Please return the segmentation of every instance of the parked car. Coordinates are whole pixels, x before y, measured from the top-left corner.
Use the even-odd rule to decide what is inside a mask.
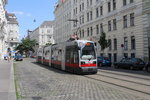
[[[125,58],[121,59],[121,60],[122,61],[114,63],[115,68],[128,68],[132,70],[134,69],[138,69],[143,70],[144,66],[145,68],[145,63],[142,59],[138,58]]]
[[[97,57],[97,63],[99,67],[103,66],[107,66],[111,67],[111,63],[112,64],[109,58],[107,57],[99,56],[101,57]]]
[[[32,56],[34,55],[30,56],[32,58],[36,58],[36,56]]]
[[[149,61],[146,66],[146,71],[149,72],[150,72],[150,61]]]
[[[6,55],[4,55],[4,60],[7,60],[8,58],[8,56]]]
[[[23,61],[23,58],[21,54],[17,54],[14,59],[14,60],[19,61]]]

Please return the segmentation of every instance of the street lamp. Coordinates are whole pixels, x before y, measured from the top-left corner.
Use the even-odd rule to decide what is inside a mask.
[[[81,31],[80,25],[77,29],[76,34],[72,34],[74,35],[70,38],[70,40],[74,40],[77,39],[78,41],[78,37],[77,34],[80,29]],[[75,22],[76,26],[78,21],[77,19],[68,19],[68,21],[72,21]]]

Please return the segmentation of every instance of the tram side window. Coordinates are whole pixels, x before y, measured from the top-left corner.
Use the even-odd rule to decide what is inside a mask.
[[[79,62],[78,58],[79,59],[78,53],[78,49],[74,46],[70,46],[66,48],[66,62],[73,63],[78,63]]]
[[[66,62],[69,63],[70,61],[70,51],[68,47],[66,50]]]
[[[74,63],[78,63],[79,62],[79,58],[78,53],[77,51],[74,51]]]
[[[58,50],[58,61],[61,61],[62,59],[62,51],[60,50]]]
[[[52,50],[51,54],[52,52],[51,56],[52,54],[51,58],[53,61],[54,57],[54,51]]]

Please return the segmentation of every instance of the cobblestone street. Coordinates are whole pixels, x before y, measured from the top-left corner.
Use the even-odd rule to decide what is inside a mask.
[[[81,75],[76,75],[66,72],[45,66],[35,63],[33,59],[24,59],[24,61],[22,62],[14,62],[15,64],[15,72],[18,85],[18,86],[20,90],[21,98],[18,99],[21,100],[147,100],[127,93],[113,88],[111,87],[106,86],[100,82],[89,79]]]

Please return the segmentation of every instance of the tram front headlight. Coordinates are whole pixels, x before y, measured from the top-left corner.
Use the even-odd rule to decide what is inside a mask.
[[[96,61],[93,61],[93,64],[96,64]]]
[[[82,65],[86,63],[82,61],[81,62]]]

